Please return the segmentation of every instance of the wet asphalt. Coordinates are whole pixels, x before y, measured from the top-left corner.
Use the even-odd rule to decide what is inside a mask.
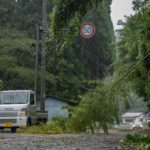
[[[0,133],[0,150],[117,150],[117,146],[119,145],[120,141],[125,135],[125,133],[110,133],[109,135],[101,134],[68,134],[48,135],[42,135],[36,134],[38,135],[28,134],[23,134],[5,133]]]

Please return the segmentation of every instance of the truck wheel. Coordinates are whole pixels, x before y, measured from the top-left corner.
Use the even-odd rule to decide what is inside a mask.
[[[4,128],[0,128],[0,132],[4,132]]]
[[[31,118],[28,118],[27,122],[27,126],[31,126]]]
[[[16,133],[17,128],[16,127],[12,127],[14,128],[11,128],[11,132],[14,133]]]
[[[48,123],[47,122],[47,119],[44,119],[44,124]]]

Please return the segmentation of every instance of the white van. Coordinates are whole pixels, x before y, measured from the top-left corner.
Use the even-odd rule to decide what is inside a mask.
[[[39,123],[40,121],[45,122],[46,122],[48,117],[48,113],[44,111],[45,112],[37,111],[36,108],[36,101],[34,92],[31,90],[12,90],[8,91],[1,91],[0,94],[0,129],[9,128],[10,128],[12,132],[16,132],[16,129],[21,126],[28,126]]]

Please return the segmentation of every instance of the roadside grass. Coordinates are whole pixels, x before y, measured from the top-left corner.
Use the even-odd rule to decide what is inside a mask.
[[[18,129],[17,128],[17,133],[21,133],[32,134],[60,134],[64,133],[63,129],[59,126],[50,124],[40,124],[42,125],[38,125],[27,127],[22,127]]]
[[[54,117],[52,121],[50,121],[45,124],[36,125],[27,127],[22,127],[17,130],[17,133],[35,134],[56,134],[71,133],[76,133],[74,132],[73,131],[71,127],[70,129],[70,126],[68,122],[68,119],[66,118],[58,117]]]
[[[127,124],[121,124],[119,125],[114,125],[113,127],[117,129],[131,129],[131,125]]]
[[[121,124],[119,125],[114,125],[113,127],[117,129],[132,129],[132,125],[128,124]],[[148,124],[146,123],[143,124],[143,129],[145,130],[149,129]]]

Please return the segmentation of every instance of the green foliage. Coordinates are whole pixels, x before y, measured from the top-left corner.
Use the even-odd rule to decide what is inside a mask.
[[[27,0],[29,1],[22,0],[18,0],[18,2],[15,2],[15,0],[11,0],[7,1],[5,0],[1,0],[0,3],[0,16],[1,20],[0,21],[0,27],[11,28],[9,29],[14,28],[20,31],[26,31],[30,37],[34,37],[35,33],[35,26],[41,19],[42,5],[42,1],[40,0]]]
[[[0,53],[1,57],[0,58],[0,77],[3,81],[4,90],[5,89],[18,89],[23,88],[21,89],[29,88],[33,88],[34,78],[34,74],[33,67],[34,69],[33,51],[33,47],[31,46],[34,41],[26,37],[26,35],[22,33],[20,33],[15,30],[6,30],[3,28],[1,28],[0,33],[1,36],[0,41],[0,48],[1,46]],[[9,37],[8,35],[9,33]]]
[[[124,140],[123,138],[123,141],[124,145],[125,145],[129,148],[133,150],[149,150],[150,148],[150,137],[148,136],[144,136],[136,134],[134,135],[128,134]]]
[[[72,100],[76,100],[79,101],[82,94],[84,94],[87,90],[94,89],[97,85],[95,80],[97,80],[104,76],[104,72],[106,72],[108,66],[111,62],[111,46],[113,34],[112,24],[110,18],[110,6],[111,0],[103,1],[101,4],[100,0],[96,1],[86,2],[86,7],[84,1],[77,1],[77,8],[74,1],[54,1],[54,10],[51,15],[52,25],[57,25],[58,21],[59,15],[66,14],[65,10],[69,11],[69,16],[67,23],[64,19],[59,23],[62,23],[61,29],[66,28],[70,30],[66,32],[60,30],[58,27],[57,38],[52,40],[51,37],[47,41],[47,55],[46,78],[46,94],[54,95],[60,97]],[[41,20],[42,12],[42,1],[40,0],[25,1],[19,0],[16,4],[15,0],[6,1],[2,0],[0,3],[0,12],[1,16],[0,25],[0,78],[3,81],[4,89],[34,89],[34,74],[35,40],[31,39],[35,36],[35,25]],[[82,40],[79,34],[79,25],[81,21],[85,21],[89,20],[95,24],[97,33],[92,39],[86,41],[83,49],[81,48]],[[38,87],[40,87],[40,70],[38,73]],[[57,15],[60,11],[61,8],[63,13]],[[84,8],[84,13],[80,13],[83,9],[80,8]],[[41,63],[41,58],[39,57],[39,61]],[[39,71],[41,64],[39,63]],[[92,6],[97,5],[97,8]],[[54,29],[56,28],[51,28],[50,31]],[[39,56],[42,54],[39,51]],[[74,36],[76,31],[78,33]],[[39,92],[40,88],[38,88],[38,94]],[[100,2],[98,6],[98,2]]]
[[[126,23],[124,23],[124,28],[120,31],[120,39],[121,39],[117,46],[117,50],[116,65],[117,69],[116,70],[122,74],[126,74],[126,72],[132,68],[132,70],[130,74],[128,74],[126,79],[131,82],[132,89],[136,91],[139,95],[139,96],[144,97],[144,98],[148,103],[149,104],[150,95],[149,90],[150,92],[150,77],[149,79],[150,73],[150,62],[149,64],[150,57],[149,55],[150,53],[150,10],[148,7],[142,5],[139,10],[135,15],[128,17]],[[139,64],[134,68],[130,67],[134,65],[136,65],[134,64]]]
[[[17,130],[17,133],[21,133],[32,134],[62,134],[63,132],[62,128],[59,126],[54,125],[56,124],[42,124],[42,125],[27,127],[23,127]]]
[[[72,116],[71,122],[75,130],[80,131],[86,131],[90,130],[92,132],[96,131],[94,130],[96,129],[98,130],[102,128],[105,133],[108,133],[108,127],[115,121],[119,122],[118,121],[119,115],[119,102],[121,99],[125,101],[128,100],[128,94],[127,85],[121,84],[117,84],[117,83],[114,79],[110,77],[111,78],[107,78],[99,84],[95,91],[87,93],[82,99],[82,100],[79,107],[77,107]]]
[[[88,11],[89,7],[94,6],[92,5],[99,4],[97,3],[102,1],[100,0],[93,0],[95,1],[87,0],[88,1],[80,0],[71,0],[73,1],[67,0],[53,0],[54,4],[54,6],[52,14],[52,28],[55,34],[57,30],[64,27],[68,24],[72,24],[72,19],[73,21],[75,17],[76,18],[77,13],[79,15],[80,13],[80,16],[84,16]]]
[[[106,20],[103,18],[107,17],[108,22],[107,22],[106,26],[108,25],[110,20],[112,20],[109,18],[110,12],[110,7],[112,0],[108,0],[101,2],[101,0],[96,0],[92,1],[90,0],[86,1],[82,0],[78,1],[62,0],[56,1],[58,0],[54,0],[54,7],[52,12],[50,16],[51,20],[51,34],[54,39],[58,39],[55,41],[57,41],[58,49],[62,49],[69,45],[72,42],[75,35],[79,34],[79,30],[81,21],[82,21],[84,16],[88,16],[88,14],[90,11],[94,14],[92,14],[93,18],[96,16],[100,18],[102,20]],[[61,45],[59,41],[60,35],[62,35],[62,31],[61,33],[60,30],[64,29],[64,28],[68,30],[63,39],[63,43]],[[112,28],[108,28],[107,32],[111,29]],[[88,19],[90,19],[86,17],[86,21]],[[92,11],[89,9],[93,8]],[[105,9],[107,9],[106,11],[105,13]],[[100,10],[100,14],[99,12],[98,10]],[[104,22],[101,24],[105,24]],[[101,8],[98,7],[101,6]],[[103,27],[106,28],[107,28],[107,27]],[[101,30],[103,29],[102,27]],[[95,11],[96,9],[96,13]]]
[[[150,122],[148,122],[148,127],[150,130]]]
[[[77,100],[81,99],[79,97],[87,91],[95,88],[97,84],[95,80],[98,80],[104,76],[105,72],[108,73],[107,68],[111,62],[112,53],[113,31],[112,23],[110,17],[110,0],[101,2],[97,7],[90,9],[84,17],[77,13],[76,14],[75,18],[72,18],[70,24],[65,24],[68,31],[60,31],[65,28],[62,26],[60,30],[58,28],[57,37],[56,35],[52,41],[51,36],[48,42],[48,63],[47,67],[48,72],[50,72],[55,75],[56,79],[55,89],[48,89],[50,93],[54,93],[56,96]],[[83,39],[79,34],[79,25],[81,22],[81,18],[83,23],[88,21],[91,22],[96,26],[96,32],[95,36],[89,39]],[[57,21],[53,16],[54,11],[51,15],[52,15],[52,20]],[[78,32],[75,35],[74,31]],[[55,7],[56,3],[54,6],[55,11]]]
[[[62,127],[63,130],[67,129],[66,128],[67,118],[64,118],[59,116],[55,116],[52,120],[52,121],[47,124],[49,124],[53,123],[54,124]]]
[[[58,117],[55,117],[50,121],[46,124],[39,125],[28,127],[22,127],[16,131],[19,133],[35,134],[55,134],[70,133],[74,133],[73,129],[70,125],[70,122],[68,118],[65,118],[57,116]]]

